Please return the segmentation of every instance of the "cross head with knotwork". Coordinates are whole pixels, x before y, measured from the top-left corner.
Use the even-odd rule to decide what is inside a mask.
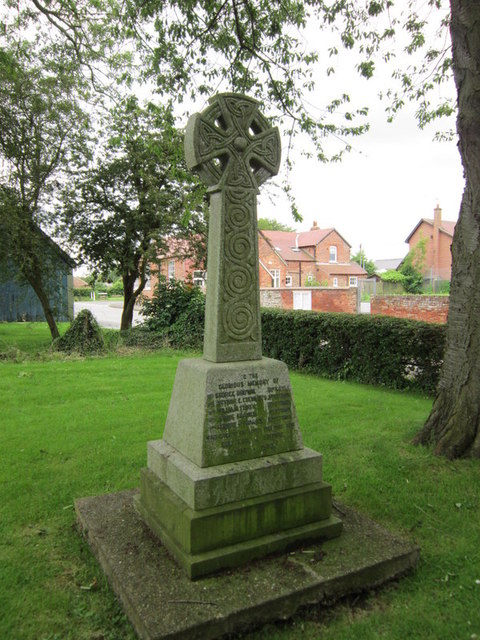
[[[229,93],[216,95],[210,99],[210,105],[203,112],[195,114],[189,119],[185,134],[185,153],[187,166],[196,172],[207,185],[210,198],[210,208],[207,269],[208,273],[204,349],[203,358],[215,362],[222,362],[260,359],[262,355],[261,344],[256,198],[261,184],[279,171],[281,149],[279,133],[260,112],[258,102],[247,96]]]

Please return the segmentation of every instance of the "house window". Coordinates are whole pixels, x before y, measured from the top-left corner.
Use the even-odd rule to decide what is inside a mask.
[[[193,273],[193,282],[195,286],[202,287],[205,285],[205,272],[200,270],[195,270]]]
[[[305,281],[305,285],[308,286],[310,286],[312,284],[313,280],[313,276],[310,272],[310,274],[307,274]]]
[[[337,261],[337,247],[334,245],[333,245],[329,247],[329,262],[332,263],[336,263]]]
[[[292,276],[286,276],[285,281],[285,286],[287,287],[291,287],[292,285]]]
[[[349,279],[349,286],[352,287],[356,287],[357,285],[357,277],[353,276],[350,276]]]
[[[167,278],[169,281],[174,279],[175,277],[175,262],[174,260],[170,260],[168,263],[168,273]]]
[[[271,274],[272,272],[273,288],[279,288],[280,286],[280,270],[278,269],[272,269]]]
[[[146,291],[150,291],[151,289],[151,279],[150,275],[147,275],[144,289]]]
[[[338,279],[339,278],[335,277],[333,279],[333,287],[338,287]]]

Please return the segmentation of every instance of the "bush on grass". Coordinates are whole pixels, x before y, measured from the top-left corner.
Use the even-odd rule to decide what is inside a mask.
[[[0,361],[9,362],[21,362],[25,358],[25,354],[23,354],[16,346],[5,344],[7,345],[0,344]]]
[[[89,310],[83,309],[76,317],[69,328],[64,335],[54,341],[52,345],[53,350],[68,353],[78,353],[82,355],[90,355],[104,353],[105,349],[105,344],[102,332],[97,322]]]
[[[121,332],[120,343],[126,347],[139,348],[149,350],[162,349],[169,346],[168,340],[164,332],[151,330],[144,324],[143,324]]]
[[[74,298],[77,300],[81,300],[90,299],[92,294],[92,289],[89,287],[83,287],[79,288],[74,288],[73,291]]]
[[[201,348],[203,342],[205,307],[205,297],[199,288],[191,284],[175,280],[167,281],[163,276],[157,284],[152,299],[143,301],[142,315],[146,318],[144,325],[147,329],[163,336],[164,346],[170,346],[175,348],[196,349]]]

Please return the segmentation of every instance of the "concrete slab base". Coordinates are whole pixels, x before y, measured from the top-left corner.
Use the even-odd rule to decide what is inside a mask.
[[[415,567],[419,554],[418,547],[395,536],[374,522],[352,510],[342,506],[343,533],[340,537],[321,543],[311,544],[295,551],[270,556],[243,566],[195,581],[189,580],[164,547],[143,522],[133,505],[135,490],[76,500],[75,505],[79,524],[140,638],[147,640],[168,640],[212,639],[260,626],[270,621],[288,618],[300,607],[309,604],[330,604],[343,596],[374,587],[399,576]]]

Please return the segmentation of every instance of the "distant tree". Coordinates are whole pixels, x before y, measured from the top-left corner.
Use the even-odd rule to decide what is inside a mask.
[[[63,229],[69,241],[78,247],[80,257],[100,273],[106,274],[112,270],[122,276],[124,300],[120,329],[124,330],[131,327],[135,303],[145,287],[151,262],[155,261],[167,235],[193,233],[203,206],[204,190],[184,167],[182,137],[173,124],[173,118],[168,108],[160,107],[150,103],[143,109],[135,97],[129,97],[112,111],[103,145],[94,164],[74,179],[64,192]]]
[[[426,240],[422,239],[416,246],[412,248],[396,270],[392,269],[381,274],[381,279],[386,282],[396,283],[401,284],[403,288],[407,293],[416,294],[422,293],[423,285],[423,276],[422,274],[425,262],[426,246]]]
[[[355,262],[361,266],[367,273],[369,278],[376,274],[376,270],[375,263],[367,258],[364,250],[360,248],[352,257],[351,255],[351,261]]]
[[[296,230],[291,227],[272,218],[258,218],[258,229],[263,230],[275,230],[292,232]]]
[[[76,72],[59,46],[44,43],[39,38],[33,43],[6,35],[0,44],[0,227],[2,236],[0,261],[10,269],[18,278],[31,286],[41,304],[53,339],[59,335],[54,312],[54,299],[57,293],[56,272],[51,252],[45,250],[46,244],[42,229],[48,231],[52,229],[54,193],[69,171],[73,171],[83,160],[88,119],[80,105],[81,91]]]
[[[405,280],[405,276],[399,270],[390,269],[381,274],[381,279],[386,282],[390,282],[397,283],[401,284],[403,287]]]
[[[409,252],[400,265],[399,264],[398,271],[404,276],[403,286],[408,293],[415,294],[421,293],[423,288],[423,273],[425,265],[426,247],[426,239],[422,238]]]

